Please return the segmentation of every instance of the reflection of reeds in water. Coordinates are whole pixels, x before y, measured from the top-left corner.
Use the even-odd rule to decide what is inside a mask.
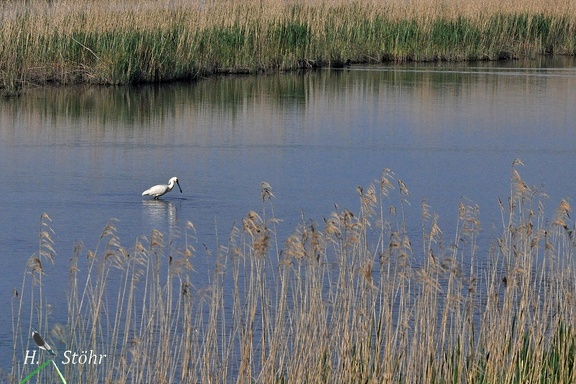
[[[183,230],[184,248],[172,249],[157,230],[130,249],[121,246],[113,225],[107,226],[95,251],[88,251],[87,267],[79,268],[81,250],[77,250],[71,264],[67,324],[53,327],[51,345],[61,349],[104,351],[109,356],[101,366],[66,366],[66,375],[69,382],[323,382],[519,382],[574,382],[575,323],[574,228],[567,200],[560,203],[549,224],[544,217],[541,192],[523,182],[515,162],[512,171],[511,192],[508,202],[502,202],[502,233],[487,250],[479,241],[478,206],[462,201],[452,239],[446,239],[431,208],[423,201],[421,248],[408,235],[401,208],[408,203],[408,187],[387,169],[373,185],[358,189],[360,201],[359,211],[337,210],[321,223],[303,222],[280,246],[276,237],[272,192],[269,184],[262,184],[263,211],[248,213],[239,227],[233,229],[227,244],[219,246],[208,287],[193,285],[193,271],[196,237],[191,224]],[[15,319],[15,350],[22,345],[22,318],[28,315],[22,307]],[[31,306],[31,316],[45,309],[47,297],[36,297],[38,307]],[[27,367],[15,361],[14,374],[20,378]],[[27,271],[40,277],[34,258]],[[46,331],[49,323],[44,317],[38,321]],[[37,292],[42,286],[34,286],[30,292]]]
[[[2,20],[0,31],[0,78],[5,89],[13,89],[29,82],[87,82],[120,84],[194,78],[200,75],[224,72],[253,72],[313,67],[319,65],[339,66],[349,60],[364,62],[419,60],[465,60],[528,57],[544,53],[574,54],[575,9],[571,2],[548,2],[516,0],[502,2],[484,0],[465,5],[458,1],[424,0],[420,1],[354,2],[335,1],[281,2],[273,0],[236,2],[224,1],[202,2],[179,1],[166,3],[152,0],[130,4],[105,3],[86,0],[77,2],[51,2],[32,0],[24,6],[6,2],[0,5]]]

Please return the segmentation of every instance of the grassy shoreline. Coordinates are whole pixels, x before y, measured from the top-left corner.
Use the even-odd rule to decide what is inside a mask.
[[[269,185],[263,182],[261,213],[249,212],[215,253],[202,254],[204,247],[189,222],[182,230],[183,247],[176,247],[157,230],[128,249],[121,245],[113,222],[106,226],[95,249],[84,251],[79,243],[70,259],[66,322],[55,325],[48,311],[52,300],[43,293],[43,283],[52,278],[49,269],[55,258],[50,217],[42,215],[38,251],[29,259],[22,285],[12,300],[14,361],[9,382],[16,382],[36,368],[22,363],[27,350],[34,348],[29,336],[33,327],[58,351],[91,351],[108,354],[103,364],[62,366],[68,382],[126,383],[130,382],[185,383],[209,382],[318,383],[334,382],[399,383],[572,383],[576,378],[576,312],[573,307],[576,296],[575,231],[568,202],[561,200],[551,218],[544,214],[541,201],[548,196],[538,188],[529,186],[519,175],[520,160],[512,165],[510,195],[507,203],[501,202],[502,231],[488,249],[480,249],[478,206],[461,201],[454,233],[446,236],[438,224],[438,216],[422,201],[422,234],[409,237],[403,211],[409,199],[408,187],[388,169],[371,185],[359,189],[359,211],[337,210],[319,224],[304,220],[286,239],[277,239],[273,196]],[[193,268],[197,257],[210,257],[215,261],[208,286],[196,286]],[[48,371],[40,373],[42,383],[54,374]]]
[[[574,55],[576,51],[576,6],[572,1],[539,3],[534,0],[512,0],[508,1],[482,0],[472,5],[464,5],[452,0],[405,1],[395,0],[386,3],[337,1],[283,2],[268,0],[198,2],[182,0],[167,3],[154,0],[126,2],[121,5],[106,1],[86,0],[76,2],[31,0],[25,5],[11,1],[1,2],[0,12],[0,87],[9,90],[32,84],[86,82],[100,84],[123,84],[180,80],[220,73],[252,73],[290,70],[323,66],[340,66],[347,62],[386,62],[445,60],[492,60],[533,57],[544,54]]]

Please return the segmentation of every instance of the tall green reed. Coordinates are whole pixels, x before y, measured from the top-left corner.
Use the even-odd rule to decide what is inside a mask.
[[[339,66],[349,61],[356,62],[451,60],[469,60],[529,57],[541,54],[575,54],[575,9],[570,3],[541,5],[530,2],[513,1],[508,7],[490,0],[485,0],[475,8],[462,6],[456,2],[419,1],[409,5],[401,0],[383,3],[369,2],[277,2],[272,0],[241,2],[218,1],[202,4],[182,0],[169,4],[153,0],[123,5],[85,0],[80,3],[34,1],[22,5],[7,1],[0,6],[1,21],[0,26],[0,85],[5,92],[31,84],[88,82],[102,84],[122,84],[190,79],[210,74],[292,70],[317,66]]]

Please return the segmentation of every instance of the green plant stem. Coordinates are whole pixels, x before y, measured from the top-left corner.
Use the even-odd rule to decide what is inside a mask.
[[[38,367],[20,382],[20,384],[26,383],[27,381],[43,369],[48,365],[50,364],[52,360],[48,360]]]

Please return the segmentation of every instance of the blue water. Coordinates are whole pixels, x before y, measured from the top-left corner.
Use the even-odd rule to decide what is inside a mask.
[[[372,183],[388,167],[409,187],[411,206],[406,206],[410,231],[416,237],[421,230],[420,205],[423,198],[440,217],[440,223],[447,238],[455,226],[460,199],[479,205],[484,245],[501,227],[498,199],[509,196],[511,162],[518,157],[526,164],[518,168],[527,183],[541,187],[550,195],[548,215],[561,199],[575,200],[574,165],[576,158],[576,71],[573,61],[541,61],[448,65],[371,66],[297,74],[212,78],[193,83],[131,87],[67,87],[31,89],[18,98],[0,100],[0,258],[3,274],[0,287],[3,303],[12,302],[14,289],[20,290],[27,260],[38,250],[41,213],[49,214],[56,255],[54,265],[45,262],[44,290],[51,302],[51,322],[65,321],[68,264],[75,244],[83,243],[82,257],[97,246],[102,230],[112,218],[123,246],[129,248],[139,238],[158,228],[167,240],[182,241],[182,229],[189,220],[196,229],[195,283],[201,287],[214,267],[217,244],[225,244],[233,225],[239,226],[247,211],[262,211],[260,184],[264,180],[273,187],[275,216],[282,220],[277,227],[279,246],[303,219],[321,223],[337,206],[355,212],[360,208],[356,188]],[[0,369],[10,370],[12,351],[11,313],[8,308],[0,313]],[[167,182],[170,177],[178,176],[184,193],[174,190],[156,202],[140,196],[151,185]]]

